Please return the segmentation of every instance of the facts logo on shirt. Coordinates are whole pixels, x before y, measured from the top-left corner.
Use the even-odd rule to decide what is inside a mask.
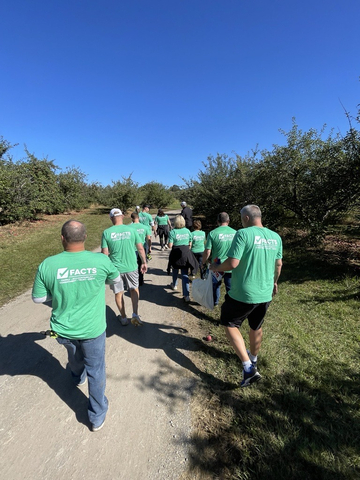
[[[59,268],[57,272],[57,279],[61,279],[68,278],[69,274],[69,269],[67,268]]]
[[[111,240],[117,241],[120,240],[126,240],[131,238],[131,232],[120,232],[122,233],[116,232],[112,232],[111,235]]]
[[[254,239],[254,246],[255,244],[256,248],[269,249],[274,249],[278,244],[277,240],[275,239],[267,239],[263,238],[260,236],[256,235]]]
[[[89,267],[78,269],[71,269],[67,267],[65,268],[59,268],[57,271],[57,280],[59,280],[59,283],[70,283],[78,281],[90,280],[90,281],[95,279],[97,271],[96,267]]]

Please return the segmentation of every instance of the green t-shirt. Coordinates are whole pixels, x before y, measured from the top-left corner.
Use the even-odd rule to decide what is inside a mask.
[[[155,225],[152,217],[151,214],[150,214],[146,212],[140,212],[139,215],[139,219],[140,223],[151,226]]]
[[[232,272],[231,288],[228,294],[234,299],[246,303],[262,303],[271,301],[274,284],[275,261],[282,258],[282,241],[280,236],[276,233],[266,228],[254,226],[238,230],[235,236],[231,247],[228,253],[228,257],[239,259],[240,263]]]
[[[143,244],[139,235],[135,229],[129,225],[114,225],[103,232],[101,244],[101,248],[108,248],[109,252],[109,257],[121,274],[122,273],[128,273],[137,270],[136,244],[140,243]]]
[[[106,328],[105,281],[114,279],[119,276],[119,272],[106,255],[95,253],[84,250],[80,252],[63,252],[57,255],[46,258],[38,267],[31,295],[35,298],[52,297],[52,311],[50,321],[51,329],[63,337],[73,339],[88,339],[95,338],[102,334]]]
[[[136,230],[141,240],[141,243],[144,245],[146,241],[146,238],[147,236],[152,234],[150,226],[140,223],[133,223],[128,226],[130,226],[135,230]]]
[[[168,215],[163,215],[165,216],[156,216],[155,218],[155,222],[159,225],[168,225],[168,221],[169,219]]]
[[[216,258],[220,259],[220,263],[224,262],[228,256],[228,251],[232,243],[236,230],[228,226],[221,226],[211,231],[208,235],[206,243],[205,248],[211,250],[211,262],[214,262]]]
[[[169,234],[169,239],[168,243],[172,243],[174,247],[175,246],[189,245],[190,243],[191,232],[187,228],[183,227],[185,228],[171,230]]]
[[[201,230],[196,230],[192,232],[191,233],[191,240],[192,244],[191,249],[193,253],[200,253],[204,251],[205,245],[205,232]]]

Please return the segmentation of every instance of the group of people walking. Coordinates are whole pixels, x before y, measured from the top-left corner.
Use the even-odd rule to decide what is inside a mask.
[[[131,215],[132,223],[128,225],[123,224],[124,213],[117,207],[110,211],[112,226],[104,230],[101,241],[101,255],[85,250],[86,228],[81,222],[70,220],[62,226],[61,237],[64,251],[43,261],[37,270],[32,293],[34,303],[53,302],[50,323],[52,334],[67,349],[70,369],[75,384],[80,386],[89,381],[89,399],[88,414],[92,431],[99,431],[104,424],[108,407],[108,402],[105,393],[105,332],[106,328],[105,309],[105,283],[109,284],[115,296],[115,302],[119,311],[118,321],[124,326],[130,323],[138,327],[143,324],[139,314],[139,287],[144,283],[144,275],[147,271],[147,261],[151,259],[152,235],[159,236],[160,250],[170,249],[168,271],[172,276],[171,288],[176,291],[179,273],[181,271],[183,296],[186,303],[190,302],[189,274],[194,276],[200,268],[201,279],[208,263],[212,277],[214,301],[215,306],[219,303],[221,282],[223,278],[227,295],[221,309],[220,320],[225,329],[227,338],[243,364],[243,377],[240,386],[248,386],[261,378],[257,368],[257,355],[261,345],[263,321],[273,295],[277,293],[277,283],[282,267],[282,242],[278,234],[262,226],[260,209],[255,205],[247,205],[241,211],[242,229],[237,231],[229,226],[230,220],[228,213],[220,212],[217,218],[217,227],[206,236],[200,220],[193,220],[191,210],[183,201],[181,214],[175,217],[173,229],[169,218],[161,208],[153,220],[149,212],[150,206],[145,204],[140,212],[139,206]],[[248,351],[239,329],[245,318],[249,321],[250,331],[249,338],[250,346]],[[123,293],[126,287],[130,292],[132,311],[131,317],[127,318]],[[221,277],[215,272],[222,272]]]

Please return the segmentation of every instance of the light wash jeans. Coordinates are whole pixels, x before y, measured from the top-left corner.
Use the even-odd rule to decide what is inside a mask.
[[[184,298],[189,296],[189,285],[188,268],[183,268],[181,269],[182,283],[182,288]],[[177,281],[179,269],[173,269],[172,273],[173,285],[175,286],[177,285]]]
[[[105,346],[106,332],[95,338],[86,340],[76,340],[59,337],[57,339],[58,343],[64,345],[68,353],[68,360],[73,380],[75,384],[82,383],[87,376],[88,379],[89,398],[88,411],[89,422],[95,427],[101,425],[105,419],[108,408],[108,401],[105,395],[106,378],[105,365]]]

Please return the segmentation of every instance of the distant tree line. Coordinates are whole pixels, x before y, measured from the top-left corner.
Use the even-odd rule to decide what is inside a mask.
[[[104,187],[98,183],[86,183],[87,175],[76,167],[68,167],[65,171],[61,171],[55,164],[53,160],[39,159],[25,147],[26,158],[19,161],[14,161],[11,155],[11,148],[15,146],[0,136],[0,225],[25,220],[33,220],[44,214],[57,214],[66,212],[79,211],[93,204],[103,205],[109,208],[118,207],[126,211],[138,204],[148,203],[154,207],[160,208],[169,205],[176,199],[180,199],[182,190],[177,184],[169,188],[158,182],[153,181],[141,186],[132,180],[131,176],[112,182],[112,185]]]
[[[111,208],[117,206],[125,211],[147,202],[154,208],[166,207],[175,201],[184,200],[192,206],[195,215],[205,217],[205,221],[214,223],[218,213],[222,211],[229,213],[234,229],[241,226],[239,209],[244,205],[254,203],[261,207],[266,225],[274,228],[285,226],[295,231],[303,230],[313,243],[321,241],[329,228],[349,213],[353,215],[359,211],[360,193],[360,132],[352,126],[352,121],[359,123],[360,115],[353,119],[348,115],[349,129],[345,136],[330,134],[324,139],[324,129],[319,132],[313,129],[305,132],[299,129],[294,120],[291,130],[283,133],[286,139],[285,146],[273,145],[272,150],[255,151],[244,157],[237,155],[230,157],[224,154],[210,155],[195,179],[183,179],[185,187],[174,185],[169,188],[160,183],[153,181],[141,186],[133,180],[131,175],[104,187],[96,183],[88,184],[84,173],[75,167],[68,168],[63,172],[49,159],[38,159],[25,148],[26,158],[15,163],[9,153],[12,145],[0,136],[0,224],[27,219],[35,219],[41,214],[53,214],[82,209],[96,203]]]

